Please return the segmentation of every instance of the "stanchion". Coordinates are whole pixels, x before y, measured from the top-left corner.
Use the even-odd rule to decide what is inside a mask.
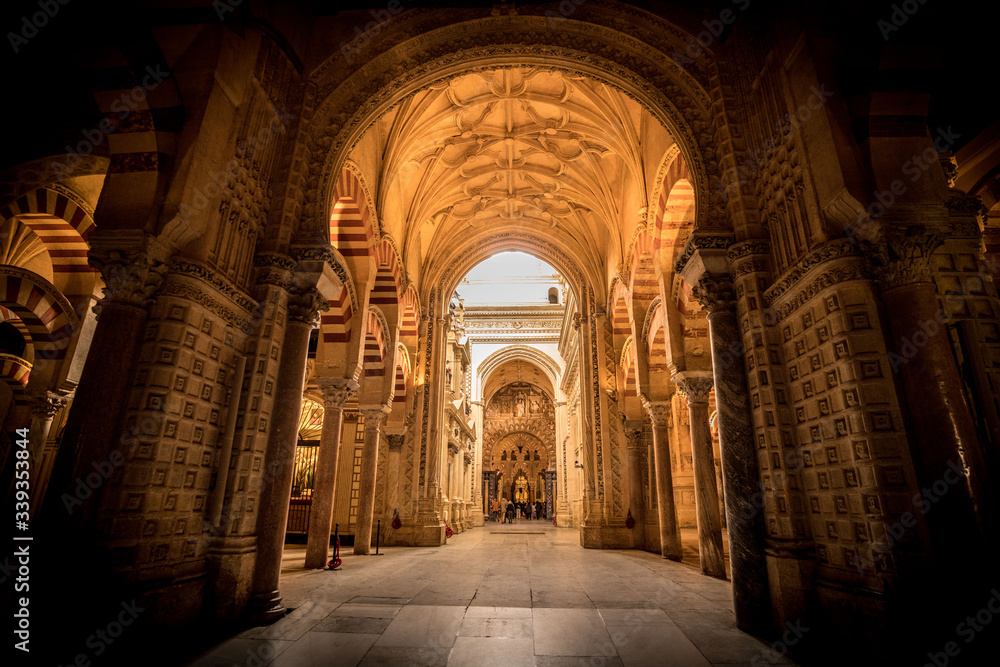
[[[339,570],[342,560],[339,556],[340,547],[339,532],[339,522],[335,526],[335,551],[334,556],[328,563],[327,571],[334,571]]]
[[[380,555],[379,551],[380,535],[380,518],[377,522],[376,543],[376,549],[375,556]]]

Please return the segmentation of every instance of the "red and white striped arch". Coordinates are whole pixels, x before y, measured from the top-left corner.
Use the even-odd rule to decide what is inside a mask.
[[[13,326],[22,336],[25,340],[26,346],[24,352],[24,359],[34,359],[34,349],[30,333],[27,326],[15,312],[3,306],[0,306],[0,322],[6,322]]]
[[[644,228],[636,239],[630,259],[629,284],[629,291],[632,300],[636,300],[645,304],[649,303],[659,295],[659,287],[656,275],[653,256],[654,250],[654,239]]]
[[[383,238],[376,247],[375,254],[377,269],[374,283],[371,292],[369,303],[376,305],[398,306],[400,302],[402,289],[401,266],[396,248],[387,238]]]
[[[79,321],[71,306],[52,284],[36,274],[16,267],[5,266],[0,268],[0,303],[8,313],[13,313],[23,324],[22,335],[27,329],[26,342],[34,346],[35,355],[44,353],[47,359],[65,359],[66,349]]]
[[[61,274],[80,273],[95,273],[96,269],[88,265],[87,254],[89,249],[87,238],[95,226],[93,219],[81,206],[63,194],[44,188],[39,188],[0,209],[0,217],[4,222],[15,218],[30,228],[44,244],[52,260],[54,282],[58,283]]]
[[[372,377],[383,377],[385,373],[385,358],[386,352],[385,348],[387,338],[380,319],[374,312],[369,311],[367,320],[363,362],[365,378]]]
[[[636,349],[634,343],[634,339],[630,336],[626,341],[624,345],[620,362],[621,384],[622,385],[625,399],[637,397],[636,371],[635,356]]]
[[[408,388],[411,384],[411,371],[409,355],[405,345],[399,344],[396,351],[395,376],[393,402],[395,404],[405,404],[408,397]]]
[[[320,323],[322,342],[327,343],[345,343],[350,342],[353,313],[352,302],[348,286],[344,285],[336,298],[328,301],[328,310],[321,314]]]
[[[677,248],[683,245],[689,232],[693,228],[695,220],[695,194],[689,169],[679,152],[667,167],[658,199],[654,222],[653,247],[659,257],[661,265],[666,266],[671,264]]]
[[[406,346],[410,353],[415,355],[417,350],[419,319],[419,301],[416,291],[411,284],[405,292],[402,299],[402,311],[401,315],[399,339],[402,344]]]
[[[630,296],[627,289],[621,280],[616,277],[612,289],[612,294],[610,314],[613,332],[616,336],[621,335],[626,336],[631,335],[630,312],[629,314],[630,300]]]
[[[331,200],[332,204],[330,223],[330,243],[350,262],[351,258],[368,257],[372,254],[372,240],[375,235],[375,219],[365,190],[361,182],[352,170],[345,166],[339,175],[334,187]]]
[[[668,371],[668,364],[665,334],[665,309],[661,302],[657,307],[652,316],[646,340],[649,373]]]

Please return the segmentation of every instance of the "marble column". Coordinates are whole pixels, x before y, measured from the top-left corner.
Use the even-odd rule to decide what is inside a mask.
[[[631,531],[631,542],[633,548],[643,548],[645,544],[645,506],[644,479],[642,474],[641,455],[643,446],[643,425],[641,420],[627,420],[624,425],[626,438],[626,466],[628,482],[628,500],[630,512],[635,523]]]
[[[34,512],[44,496],[45,490],[48,480],[48,472],[45,457],[45,447],[51,428],[53,419],[69,400],[65,397],[51,392],[28,395],[28,401],[31,412],[31,419],[28,442],[31,477],[30,490],[30,510]]]
[[[889,320],[894,348],[887,370],[896,370],[905,395],[910,427],[908,439],[913,450],[918,486],[928,489],[942,480],[951,481],[955,471],[968,465],[967,478],[949,488],[926,514],[934,550],[940,565],[951,563],[968,570],[982,549],[983,533],[991,536],[989,511],[995,507],[987,480],[983,451],[968,404],[947,332],[947,316],[941,306],[933,279],[932,257],[934,250],[944,239],[944,234],[914,226],[908,230],[888,230],[886,236],[888,245],[898,260],[886,262],[879,273],[883,304]]]
[[[385,437],[388,452],[387,459],[386,501],[385,510],[390,517],[399,506],[399,481],[402,468],[401,456],[405,437],[404,433],[392,433],[386,432]]]
[[[324,409],[323,423],[317,459],[304,566],[308,568],[324,568],[328,561],[332,523],[343,419],[343,406],[357,388],[357,383],[352,380],[328,378],[317,378],[316,382],[319,386],[323,395]]]
[[[257,552],[249,606],[251,618],[258,623],[270,623],[283,615],[285,611],[278,588],[292,483],[310,333],[318,323],[320,310],[327,305],[319,291],[311,288],[292,291],[288,299],[288,318],[278,371],[270,431],[267,445],[257,519]]]
[[[678,390],[686,399],[688,404],[693,461],[700,560],[701,568],[704,574],[722,578],[726,576],[724,560],[721,520],[710,429],[708,422],[708,400],[712,385],[711,373],[687,371],[676,375],[672,380],[677,384]]]
[[[692,291],[707,312],[711,346],[723,482],[725,494],[726,527],[728,536],[734,609],[737,626],[746,631],[762,632],[773,626],[773,622],[765,547],[765,513],[751,501],[761,488],[747,382],[741,357],[734,358],[730,351],[740,348],[741,341],[736,312],[736,298],[728,275],[712,276],[705,274]]]
[[[661,549],[662,558],[678,561],[682,560],[682,550],[673,487],[669,433],[669,423],[671,406],[669,401],[646,402],[644,406],[651,417],[653,428],[653,444],[657,500],[657,507]]]
[[[95,306],[98,316],[97,323],[49,482],[49,491],[42,503],[39,521],[50,525],[50,534],[60,533],[67,524],[78,526],[85,533],[91,533],[85,527],[96,515],[100,498],[92,497],[69,516],[61,498],[64,492],[72,495],[75,481],[93,472],[92,464],[107,461],[112,451],[117,450],[124,456],[128,454],[121,428],[126,402],[130,394],[150,305],[168,270],[172,249],[150,237],[130,239],[120,232],[121,240],[92,236],[91,261],[100,268],[104,284],[104,299]],[[103,485],[94,494],[99,497],[105,489]],[[126,250],[119,247],[130,242],[132,247]],[[64,532],[63,539],[73,541]]]
[[[383,405],[361,407],[361,413],[365,419],[364,443],[362,448],[357,523],[355,529],[353,554],[358,555],[368,555],[371,551],[377,466],[381,429],[388,415],[390,408]]]

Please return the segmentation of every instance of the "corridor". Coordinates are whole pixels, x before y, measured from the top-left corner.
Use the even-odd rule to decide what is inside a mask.
[[[283,558],[281,588],[289,614],[273,625],[249,629],[200,656],[190,667],[362,665],[652,665],[683,666],[795,664],[770,650],[769,645],[736,629],[731,607],[729,583],[702,575],[697,569],[638,550],[582,549],[577,530],[555,528],[547,521],[523,521],[516,525],[492,524],[454,536],[440,548],[390,547],[379,556],[345,555],[342,571],[303,570],[304,547],[288,545]]]

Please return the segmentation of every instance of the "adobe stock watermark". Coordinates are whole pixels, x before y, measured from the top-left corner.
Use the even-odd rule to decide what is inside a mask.
[[[362,51],[370,45],[372,38],[378,35],[395,16],[403,12],[405,8],[400,0],[389,0],[385,9],[375,9],[369,10],[373,20],[367,22],[364,26],[354,25],[355,36],[348,42],[342,42],[339,46],[341,54],[348,64],[352,64],[354,59],[358,52]]]
[[[557,29],[560,20],[568,18],[573,15],[578,7],[588,0],[562,0],[558,6],[558,11],[552,10],[547,10],[546,13],[548,27],[551,29]]]
[[[825,106],[829,100],[835,96],[834,92],[826,89],[826,84],[822,83],[818,88],[814,84],[810,89],[810,94],[802,104],[794,110],[786,113],[783,117],[776,122],[770,135],[763,146],[759,147],[747,155],[738,167],[735,182],[731,182],[728,187],[745,184],[783,145],[780,139],[776,141],[775,137],[783,137],[785,133],[785,128],[798,129],[816,112]],[[720,191],[725,192],[727,185],[720,179],[717,186]]]
[[[884,535],[874,539],[867,547],[865,553],[860,553],[854,557],[854,565],[860,574],[864,574],[866,569],[874,570],[877,563],[886,559],[888,553],[917,523],[916,515],[909,511],[901,514],[896,522],[884,526]],[[951,488],[965,480],[965,473],[961,466],[950,460],[942,477],[913,496],[912,503],[924,516],[946,495]]]
[[[845,225],[845,236],[854,242],[858,243],[858,237],[871,230],[873,224],[908,191],[908,186],[902,178],[896,178],[886,190],[872,192],[873,200],[866,210],[859,215],[854,222]],[[935,164],[939,164],[939,154],[951,148],[962,136],[949,128],[938,128],[932,145],[918,155],[914,155],[901,165],[901,172],[909,177],[910,183],[915,183]]]
[[[8,32],[7,37],[12,49],[15,54],[32,39],[38,35],[40,30],[49,24],[49,21],[55,18],[63,6],[68,5],[70,0],[39,0],[37,4],[40,11],[22,16],[21,23],[17,32]]]
[[[133,624],[145,608],[138,605],[135,599],[129,602],[124,602],[120,604],[121,609],[117,614],[115,618],[89,635],[85,641],[85,645],[91,651],[94,658],[102,656],[122,635],[126,629]],[[90,667],[93,663],[90,652],[83,651],[77,654],[71,663],[66,663],[65,667]],[[59,667],[64,667],[61,663]]]
[[[759,653],[752,658],[750,662],[751,667],[761,667],[778,663],[789,651],[791,647],[795,646],[810,629],[800,620],[793,622],[785,621],[785,630],[780,638],[772,643],[769,647],[762,648]]]
[[[889,13],[888,17],[879,19],[876,24],[884,40],[888,41],[894,32],[898,31],[928,0],[905,0],[902,2],[891,6],[892,11]]]

